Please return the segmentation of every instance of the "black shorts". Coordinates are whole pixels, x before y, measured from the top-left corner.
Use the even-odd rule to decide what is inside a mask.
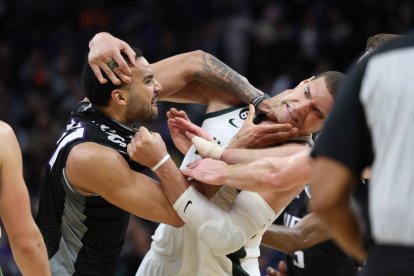
[[[360,274],[360,276],[395,276],[399,275],[404,276],[414,276],[414,247],[410,247],[391,245],[374,245],[369,251],[367,261]]]

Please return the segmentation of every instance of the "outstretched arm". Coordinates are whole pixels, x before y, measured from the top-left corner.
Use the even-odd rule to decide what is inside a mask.
[[[224,185],[239,189],[258,192],[275,191],[283,191],[291,188],[294,183],[307,183],[309,179],[310,167],[307,150],[303,150],[291,156],[279,157],[270,157],[261,159],[251,163],[245,163],[241,164],[229,165],[222,161],[209,159],[197,160],[190,164],[187,169],[182,170],[183,174],[193,178],[204,183],[216,185]]]
[[[272,224],[262,237],[262,245],[269,247],[274,248],[287,254],[292,254],[296,251],[308,248],[332,238],[332,235],[324,222],[313,213],[310,213],[301,219],[294,227],[290,227]]]
[[[218,92],[229,103],[234,104],[239,101],[249,103],[257,97],[262,96],[263,92],[259,90],[250,84],[247,79],[239,74],[215,57],[205,52],[199,50],[174,56],[152,64],[154,75],[164,87],[160,94],[160,99],[187,102],[207,103],[212,99],[211,95]],[[119,53],[124,52],[128,55],[130,62],[134,62],[134,57],[132,49],[123,41],[115,37],[108,33],[103,32],[95,35],[89,43],[90,51],[88,58],[89,63],[101,83],[108,81],[103,76],[101,70],[117,85],[120,81],[117,76],[126,83],[130,83],[128,66]],[[269,103],[266,99],[265,101],[258,105],[258,110],[264,113],[271,119],[275,118]],[[108,64],[113,59],[119,66],[111,70]],[[198,84],[188,87],[187,86],[196,81]],[[173,96],[171,95],[179,91],[179,94]],[[199,90],[200,94],[193,91]]]
[[[21,151],[14,133],[10,126],[0,121],[0,215],[5,227],[16,263],[23,275],[50,275],[50,270],[48,260],[47,250],[40,232],[32,216],[29,195],[23,177]]]

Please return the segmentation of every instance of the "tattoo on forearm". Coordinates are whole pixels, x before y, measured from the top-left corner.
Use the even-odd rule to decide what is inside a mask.
[[[196,73],[193,77],[199,81],[213,87],[221,90],[243,100],[244,102],[249,103],[257,96],[261,95],[263,93],[257,89],[248,82],[247,79],[242,76],[233,70],[225,64],[210,54],[204,53],[203,56],[203,63],[205,72],[200,73]]]

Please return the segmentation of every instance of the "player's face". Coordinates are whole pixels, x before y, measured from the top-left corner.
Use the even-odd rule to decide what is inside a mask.
[[[126,118],[130,122],[137,122],[152,123],[157,118],[158,114],[157,99],[158,93],[162,88],[159,82],[154,78],[150,64],[147,61],[143,56],[137,59],[135,66],[131,68],[132,73],[131,77],[132,81],[129,87],[130,99],[128,102]]]
[[[333,104],[333,98],[330,94],[322,77],[317,79],[311,80],[310,79],[303,81],[293,89],[285,91],[278,106],[276,108],[276,115],[279,123],[289,123],[293,126],[298,128],[299,132],[299,135],[307,135],[320,130],[328,113],[330,112]]]

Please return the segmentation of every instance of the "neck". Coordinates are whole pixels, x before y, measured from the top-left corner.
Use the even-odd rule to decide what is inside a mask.
[[[127,125],[129,124],[124,120],[123,112],[118,108],[114,108],[110,105],[106,107],[98,107],[99,111],[109,118],[122,124]]]

